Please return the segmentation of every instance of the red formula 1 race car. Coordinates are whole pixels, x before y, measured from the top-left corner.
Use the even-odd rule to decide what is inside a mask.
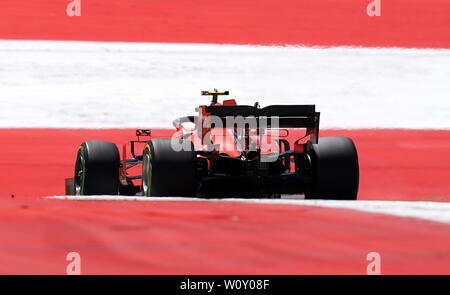
[[[197,108],[198,116],[188,116],[179,118],[173,121],[176,130],[170,138],[151,138],[151,130],[136,130],[137,140],[130,141],[132,158],[126,159],[126,145],[123,146],[122,161],[117,147],[114,143],[100,141],[88,141],[81,144],[77,153],[74,178],[66,179],[66,194],[85,195],[138,195],[150,197],[155,196],[224,197],[247,197],[270,198],[279,197],[283,194],[304,194],[306,199],[329,199],[356,200],[359,182],[359,168],[356,148],[352,140],[345,137],[331,137],[319,138],[319,123],[320,113],[316,112],[315,105],[272,105],[260,109],[258,102],[254,106],[237,105],[234,98],[218,102],[219,95],[228,95],[228,91],[221,92],[216,91],[203,91],[202,95],[213,96],[210,105],[203,105]],[[130,175],[131,168],[141,165],[138,175]],[[135,150],[140,143],[142,147],[142,154],[136,155]],[[148,140],[141,140],[145,135]]]

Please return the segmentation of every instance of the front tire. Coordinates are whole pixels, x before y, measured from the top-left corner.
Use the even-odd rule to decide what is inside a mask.
[[[307,153],[311,159],[312,173],[312,184],[310,190],[305,195],[305,199],[326,199],[349,200],[356,200],[359,186],[359,165],[356,147],[351,139],[346,137],[325,137],[320,139],[318,145],[311,142],[307,142]]]
[[[120,156],[117,147],[114,143],[102,141],[89,141],[82,143],[78,150],[75,167],[74,180],[74,185],[75,195],[118,195],[119,191],[119,178]]]

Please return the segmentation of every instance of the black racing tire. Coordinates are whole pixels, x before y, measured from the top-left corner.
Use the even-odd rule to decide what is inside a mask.
[[[191,150],[175,151],[171,145],[171,138],[156,138],[149,141],[145,148],[143,153],[142,176],[142,191],[143,195],[148,197],[153,196],[176,196],[191,197],[195,195],[195,187],[196,183],[195,172],[196,155],[191,141],[190,143]]]
[[[310,190],[304,194],[306,199],[324,199],[347,200],[356,200],[359,186],[359,168],[357,151],[355,145],[351,139],[346,137],[325,137],[319,139],[319,144],[313,144],[310,140],[307,144],[307,153],[311,159],[312,179],[312,184]]]
[[[78,150],[75,167],[74,180],[74,187],[75,195],[118,195],[120,186],[119,179],[120,157],[117,147],[114,143],[102,141],[88,141],[81,144]]]

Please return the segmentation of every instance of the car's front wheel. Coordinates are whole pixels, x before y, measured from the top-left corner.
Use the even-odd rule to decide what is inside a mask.
[[[119,179],[120,157],[117,147],[114,143],[102,141],[88,141],[81,144],[78,150],[75,167],[74,178],[74,189],[75,195],[117,195],[119,192]]]

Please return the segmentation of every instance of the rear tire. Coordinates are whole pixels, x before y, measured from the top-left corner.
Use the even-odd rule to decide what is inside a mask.
[[[142,179],[142,189],[143,195],[148,197],[153,196],[182,196],[191,197],[195,195],[195,153],[191,142],[191,151],[175,151],[171,145],[171,138],[156,138],[149,141],[143,152]]]
[[[359,186],[359,167],[356,147],[351,139],[346,137],[325,137],[320,139],[318,144],[314,144],[310,142],[307,143],[307,153],[311,159],[312,169],[312,185],[310,191],[305,194],[305,199],[326,199],[349,200],[356,200]]]
[[[120,156],[117,147],[114,143],[102,141],[86,141],[79,147],[75,166],[74,181],[74,185],[75,195],[118,195],[119,191],[119,178]]]

